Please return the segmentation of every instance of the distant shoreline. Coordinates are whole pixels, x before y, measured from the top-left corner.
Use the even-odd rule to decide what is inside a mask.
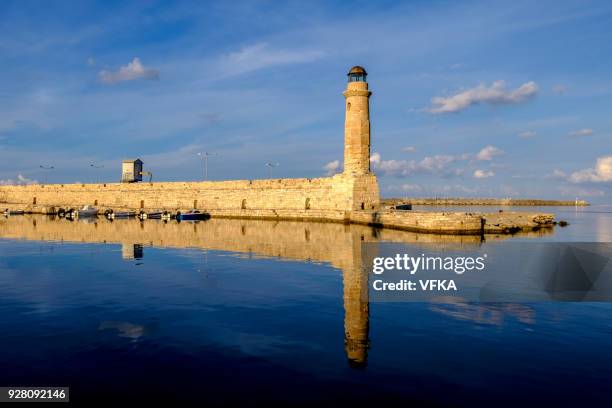
[[[400,204],[425,205],[446,206],[481,206],[485,205],[500,206],[588,206],[591,204],[584,200],[553,200],[531,199],[506,199],[484,198],[385,198],[380,200],[383,206],[392,206]]]

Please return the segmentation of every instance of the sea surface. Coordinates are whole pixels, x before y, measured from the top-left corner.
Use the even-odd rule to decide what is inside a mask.
[[[364,280],[360,270],[362,242],[423,242],[478,247],[515,241],[612,242],[612,208],[606,207],[459,208],[453,210],[520,210],[553,212],[569,226],[513,236],[462,237],[429,235],[337,224],[213,219],[200,223],[97,219],[77,222],[42,216],[16,216],[0,219],[0,386],[71,386],[71,400],[77,404],[108,401],[174,403],[205,406],[236,404],[298,406],[408,406],[612,406],[612,304],[559,302],[527,303],[469,303],[451,309],[432,302],[370,302],[359,295]]]

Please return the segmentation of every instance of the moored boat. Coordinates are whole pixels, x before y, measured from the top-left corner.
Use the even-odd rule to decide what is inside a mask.
[[[93,217],[97,216],[98,212],[98,209],[94,207],[87,205],[76,211],[77,216],[80,217]]]
[[[110,214],[110,218],[113,219],[132,218],[136,216],[136,213],[133,211],[126,211],[124,212],[114,212]]]
[[[135,211],[123,211],[115,212],[111,209],[104,211],[104,213],[105,217],[110,220],[117,219],[123,219],[136,217],[137,215]],[[139,217],[143,214],[138,214]]]
[[[159,211],[161,212],[156,212],[146,213],[143,215],[141,215],[141,218],[146,219],[168,219],[170,218],[170,214],[166,211]]]
[[[206,220],[210,218],[210,214],[205,212],[201,212],[197,210],[193,210],[191,211],[186,213],[182,213],[178,212],[175,217],[177,221],[193,221]]]
[[[11,210],[7,209],[4,211],[4,215],[24,215],[25,213],[25,211],[23,210]]]

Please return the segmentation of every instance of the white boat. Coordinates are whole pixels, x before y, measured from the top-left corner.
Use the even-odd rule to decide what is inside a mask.
[[[86,205],[81,209],[77,210],[77,216],[80,217],[92,217],[97,216],[98,212],[98,209],[94,207]]]

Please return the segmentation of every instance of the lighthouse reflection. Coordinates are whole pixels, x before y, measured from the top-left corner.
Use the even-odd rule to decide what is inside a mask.
[[[292,260],[327,263],[342,271],[344,320],[344,346],[349,365],[354,368],[366,367],[370,344],[369,321],[368,276],[362,265],[363,251],[362,242],[375,242],[427,243],[442,246],[477,246],[482,244],[481,236],[462,236],[419,234],[403,231],[374,229],[366,226],[326,223],[224,219],[214,219],[199,223],[185,223],[126,220],[110,222],[102,218],[88,223],[74,222],[42,216],[25,216],[0,219],[0,237],[6,238],[42,241],[121,244],[121,258],[127,261],[146,259],[146,247],[191,248],[205,250],[230,251],[256,257],[271,257]],[[456,308],[451,313],[448,308],[434,305],[431,310],[465,319],[475,314],[474,309]],[[118,330],[122,332],[136,333],[132,327],[123,325]],[[546,231],[531,233],[537,235],[546,233]],[[519,311],[529,317],[529,311]],[[479,319],[483,314],[476,314]]]

